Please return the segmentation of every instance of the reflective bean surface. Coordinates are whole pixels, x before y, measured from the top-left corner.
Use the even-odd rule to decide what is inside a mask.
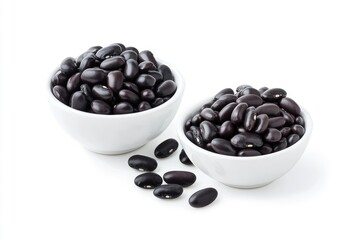
[[[130,167],[140,171],[154,171],[157,167],[157,161],[154,159],[150,157],[142,155],[132,155],[128,160],[128,164]]]
[[[218,193],[216,189],[212,188],[206,188],[201,190],[200,190],[191,195],[191,196],[189,199],[189,203],[192,207],[197,208],[205,207],[213,202],[214,202],[218,195]]]
[[[155,149],[154,154],[157,158],[165,158],[169,156],[177,150],[179,144],[178,143],[175,139],[169,138],[171,139],[168,139],[159,144]]]
[[[136,185],[141,188],[148,189],[153,189],[156,187],[161,185],[163,181],[160,175],[150,172],[148,173],[144,173],[137,176],[134,180],[135,185]]]
[[[161,185],[156,187],[153,192],[154,196],[155,196],[161,199],[173,199],[179,197],[183,192],[183,187],[177,184],[170,184],[166,185]]]
[[[164,181],[169,184],[177,184],[182,186],[183,187],[187,187],[193,184],[196,180],[196,176],[194,173],[186,171],[168,171],[170,172],[166,172],[163,176]]]

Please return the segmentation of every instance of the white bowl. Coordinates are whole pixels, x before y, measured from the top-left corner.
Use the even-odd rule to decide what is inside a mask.
[[[313,127],[312,120],[309,114],[305,109],[301,107],[301,115],[305,121],[305,127],[306,131],[302,138],[295,144],[283,150],[266,155],[249,157],[229,156],[215,153],[208,151],[197,146],[188,139],[185,135],[184,128],[186,120],[197,112],[206,101],[195,105],[180,117],[177,128],[178,135],[180,142],[186,153],[195,166],[212,178],[228,186],[239,188],[254,188],[264,186],[281,177],[291,169],[301,157],[309,141]]]
[[[167,65],[171,68],[177,87],[176,93],[166,102],[157,107],[141,112],[119,115],[103,115],[84,112],[74,109],[57,100],[52,93],[49,80],[47,86],[47,90],[50,107],[57,121],[68,134],[90,151],[103,154],[120,154],[132,151],[144,145],[162,133],[168,126],[174,117],[177,111],[181,101],[184,89],[184,80],[176,69],[172,66],[160,60],[159,62]]]

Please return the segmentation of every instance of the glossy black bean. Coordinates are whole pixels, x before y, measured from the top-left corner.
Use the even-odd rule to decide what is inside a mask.
[[[262,153],[254,149],[242,149],[244,150],[240,150],[238,153],[238,156],[242,156],[246,157],[253,156],[260,156],[261,154]]]
[[[241,85],[236,88],[236,92],[240,92],[245,89],[251,87],[252,87],[252,86],[244,84],[245,85]]]
[[[216,189],[212,188],[207,188],[200,190],[191,195],[188,202],[189,202],[190,205],[195,208],[199,208],[204,207],[214,202],[218,195],[218,193]]]
[[[295,118],[292,114],[287,112],[283,109],[281,109],[281,113],[285,120],[286,121],[286,125],[290,125],[294,124],[295,120]]]
[[[205,149],[212,152],[216,152],[215,151],[212,146],[211,141],[209,144],[208,142],[205,146]]]
[[[144,89],[146,90],[142,90],[140,93],[140,98],[145,101],[152,102],[154,101],[156,97],[154,93],[151,89]]]
[[[237,148],[247,148],[260,147],[263,145],[263,141],[261,136],[255,133],[247,132],[243,132],[245,133],[239,133],[232,137],[230,141],[232,145],[233,146]]]
[[[101,60],[106,60],[104,59],[109,58],[111,57],[120,55],[122,51],[122,49],[119,45],[115,44],[113,44],[106,47],[99,49],[96,53],[96,57]]]
[[[219,113],[219,115],[218,113],[220,123],[222,123],[228,120],[230,120],[231,115],[234,109],[238,104],[234,102],[227,104]]]
[[[60,85],[57,85],[52,88],[52,92],[53,94],[58,100],[67,105],[69,100],[69,96],[70,96],[68,92],[65,87],[64,87]]]
[[[256,110],[255,110],[258,115],[262,114],[266,114],[270,116],[278,116],[280,113],[280,109],[277,104],[271,103],[264,103],[264,104],[257,107]]]
[[[226,94],[233,95],[234,93],[233,89],[229,88],[224,88],[226,89],[223,89],[216,94],[214,98],[214,101],[218,100],[220,97]]]
[[[96,68],[88,68],[81,73],[81,78],[84,83],[93,84],[101,83],[102,82],[106,79],[107,75],[107,74],[104,70]]]
[[[234,109],[230,117],[231,122],[236,125],[241,125],[243,122],[243,118],[244,120],[246,110],[248,107],[247,103],[239,103]]]
[[[265,155],[270,153],[273,152],[272,146],[270,144],[266,143],[264,143],[264,145],[260,148],[258,150],[261,154]]]
[[[268,126],[271,128],[280,128],[284,126],[286,122],[286,121],[284,117],[272,117],[274,118],[269,118]]]
[[[107,70],[116,70],[124,66],[125,62],[126,62],[122,56],[116,56],[105,60],[101,62],[100,67],[101,68]]]
[[[128,164],[130,167],[140,171],[154,171],[157,167],[158,165],[156,160],[150,157],[142,155],[132,155],[128,160]]]
[[[149,61],[153,63],[157,68],[158,66],[158,64],[153,55],[151,51],[147,50],[146,50],[139,52],[139,61],[141,62],[145,61]]]
[[[202,118],[203,119],[213,122],[217,122],[219,118],[218,114],[212,109],[210,108],[206,108],[201,111],[200,115]]]
[[[196,143],[193,135],[193,131],[191,130],[189,130],[185,132],[185,135],[191,142]],[[200,135],[200,130],[199,133]]]
[[[86,51],[79,55],[76,60],[76,66],[80,66],[83,59],[89,55],[95,56],[95,54],[91,51],[87,50],[89,51]]]
[[[156,70],[156,66],[151,62],[149,61],[146,61],[142,62],[138,65],[139,67],[140,72],[142,73],[146,73],[150,70]]]
[[[162,74],[163,78],[163,80],[174,80],[174,79],[171,69],[166,65],[163,64],[159,66],[158,69],[161,74]]]
[[[291,146],[300,140],[300,136],[297,134],[292,134],[288,136],[287,139],[288,146]]]
[[[291,132],[300,136],[301,137],[303,136],[305,132],[305,128],[302,126],[298,124],[295,124],[291,126]]]
[[[305,122],[303,118],[304,117],[298,116],[297,116],[295,120],[295,124],[296,123],[304,127],[305,126]]]
[[[148,74],[141,74],[136,78],[135,82],[137,85],[139,87],[143,89],[150,88],[154,86],[156,81],[156,79],[150,75]]]
[[[107,85],[113,92],[114,93],[118,93],[121,89],[123,85],[125,78],[122,72],[118,70],[116,70],[108,73],[107,78]]]
[[[112,100],[113,96],[113,94],[112,90],[108,88],[109,87],[103,85],[97,84],[98,85],[94,85],[92,89],[92,94],[94,98],[105,101],[109,101]]]
[[[255,126],[257,115],[255,111],[255,107],[248,107],[246,110],[243,123],[245,130],[250,131],[255,127]],[[251,95],[247,95],[245,96],[249,96]]]
[[[75,59],[71,57],[67,57],[61,62],[60,67],[61,72],[65,74],[66,76],[70,76],[77,72],[77,68],[76,61]]]
[[[156,92],[158,97],[165,97],[170,96],[176,92],[177,86],[175,82],[171,80],[167,80],[163,82],[162,82],[158,87]]]
[[[91,87],[87,84],[82,84],[81,86],[80,84],[80,89],[84,94],[89,102],[92,102],[94,99],[92,95],[92,91]]]
[[[261,96],[264,100],[272,102],[280,101],[279,100],[286,97],[287,93],[286,91],[280,88],[271,88],[262,93]]]
[[[201,135],[204,141],[207,142],[211,142],[211,140],[217,136],[218,129],[217,128],[214,124],[209,121],[206,120],[201,122],[199,127],[200,129]]]
[[[153,189],[156,187],[161,185],[163,181],[162,180],[161,176],[155,173],[149,172],[148,173],[144,173],[137,176],[134,180],[135,185],[136,185],[141,188],[148,189]]]
[[[128,79],[134,79],[137,75],[139,73],[139,69],[137,61],[131,59],[127,61],[126,62],[124,68],[124,76]]]
[[[87,51],[95,54],[95,53],[103,47],[99,46],[92,46],[94,47],[90,47]]]
[[[291,132],[291,128],[289,127],[284,127],[280,129],[280,131],[283,137],[287,137]]]
[[[66,85],[67,91],[70,93],[72,93],[76,91],[80,90],[80,86],[82,82],[81,81],[80,73],[77,73],[73,75],[68,79],[68,81]]]
[[[145,101],[143,101],[139,103],[138,107],[138,111],[140,112],[148,110],[152,108],[149,102]]]
[[[300,115],[301,111],[301,110],[298,104],[292,99],[288,97],[286,97],[281,99],[279,105],[286,111],[296,116]]]
[[[261,133],[265,132],[269,125],[269,119],[268,115],[264,114],[259,114],[261,115],[257,115],[257,116],[254,129],[255,132],[260,134]]]
[[[159,106],[164,103],[164,100],[161,98],[156,98],[151,104],[153,108]]]
[[[210,102],[206,103],[203,105],[202,106],[200,109],[200,111],[201,111],[206,108],[211,108],[211,106],[213,103],[214,102]]]
[[[146,73],[154,77],[156,80],[158,82],[162,80],[163,80],[163,78],[162,74],[158,71],[152,70],[150,70]]]
[[[237,97],[236,103],[241,103],[243,102],[248,104],[248,106],[252,106],[257,107],[264,103],[261,97],[257,95],[253,94],[249,94],[247,95],[242,96],[238,98]]]
[[[157,146],[154,151],[154,155],[158,158],[165,158],[169,156],[177,150],[179,143],[174,139],[171,138],[164,141]]]
[[[183,192],[183,187],[177,184],[169,184],[167,185],[161,185],[155,188],[153,192],[154,195],[159,198],[164,199],[173,199],[179,197]]]
[[[183,148],[179,156],[179,158],[180,162],[186,165],[192,165],[192,162],[191,161],[185,152]]]
[[[113,109],[113,114],[126,114],[133,113],[134,111],[134,109],[132,105],[128,102],[121,102],[117,104],[116,104]]]
[[[82,91],[78,91],[74,93],[73,93],[70,99],[70,107],[81,111],[85,111],[87,109],[88,103],[87,99],[85,95]]]
[[[139,52],[137,48],[130,46],[128,47],[127,47],[123,50],[131,50],[135,52],[139,55]]]
[[[282,137],[281,133],[278,129],[274,128],[268,128],[268,129],[264,136],[264,139],[268,142],[272,143],[280,141],[280,140]]]
[[[190,128],[192,124],[191,122],[192,118],[189,118],[185,123],[185,129],[187,132]]]
[[[126,61],[131,59],[137,61],[138,59],[138,55],[135,51],[131,50],[126,50],[124,51],[119,55],[122,56],[125,60]]]
[[[206,144],[205,143],[202,137],[201,132],[199,127],[191,126],[190,129],[192,133],[193,139],[193,141],[197,146],[202,147]]]
[[[59,70],[54,74],[54,75],[51,80],[52,87],[53,86],[59,85],[66,86],[68,79],[68,77],[63,73]]]
[[[261,94],[270,88],[267,87],[262,87],[259,89],[258,90],[260,93]]]
[[[186,171],[168,171],[170,172],[166,172],[163,176],[164,181],[169,184],[177,184],[183,187],[187,187],[192,185],[196,180],[196,176],[194,173]]]
[[[237,152],[235,148],[234,148],[230,142],[230,141],[220,138],[215,138],[211,141],[211,145],[214,151],[220,154],[226,155],[235,156]]]
[[[99,114],[111,114],[112,109],[111,108],[109,104],[104,101],[100,100],[95,100],[91,102],[91,108],[94,113]]]
[[[236,128],[233,123],[230,122],[232,121],[225,121],[221,126],[218,133],[221,138],[229,139],[235,134],[236,130]]]
[[[94,67],[95,63],[95,58],[94,54],[90,54],[88,55],[82,60],[80,64],[79,69],[81,72],[85,70],[86,69]]]
[[[130,103],[134,106],[137,106],[139,104],[140,100],[139,96],[135,93],[131,91],[126,89],[123,89],[119,91],[119,97],[121,101],[125,101]]]
[[[194,115],[191,120],[192,125],[196,126],[200,126],[199,125],[203,120],[203,119],[200,114],[201,113],[198,113]]]
[[[124,83],[123,81],[123,88],[131,91],[137,94],[141,93],[140,92],[140,91],[137,85],[131,82],[129,82],[125,81]]]
[[[114,43],[110,45],[117,45],[121,48],[121,52],[125,51],[126,50],[133,50],[131,49],[127,49],[124,44],[120,43]]]
[[[277,152],[282,150],[286,148],[287,148],[287,140],[284,136],[283,138],[281,138],[279,142],[273,147],[273,152]]]
[[[246,95],[253,94],[260,96],[260,92],[256,89],[251,87],[248,87],[240,91],[240,95],[242,96]]]

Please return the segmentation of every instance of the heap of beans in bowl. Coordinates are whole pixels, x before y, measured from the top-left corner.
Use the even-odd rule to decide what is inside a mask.
[[[264,87],[257,90],[249,85],[242,85],[237,88],[235,93],[232,88],[226,88],[222,90],[214,96],[213,100],[203,105],[200,110],[188,119],[185,124],[185,133],[188,139],[198,146],[207,150],[224,155],[237,156],[256,156],[268,154],[282,150],[296,143],[305,134],[305,123],[299,105],[292,99],[287,97],[287,93],[284,89],[278,88],[270,88]]]
[[[75,109],[92,113],[101,114],[126,114],[144,111],[159,106],[168,100],[175,94],[177,87],[174,77],[170,68],[166,65],[157,62],[152,52],[147,50],[139,52],[135,47],[126,47],[120,43],[115,43],[106,47],[96,46],[90,48],[86,51],[76,58],[70,57],[65,58],[61,63],[59,68],[52,77],[51,82],[52,93],[61,102]]]

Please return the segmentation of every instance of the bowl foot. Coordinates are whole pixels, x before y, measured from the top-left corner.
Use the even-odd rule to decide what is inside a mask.
[[[268,182],[259,184],[249,185],[236,185],[224,183],[223,184],[230,187],[244,189],[249,189],[260,188],[268,185],[274,181],[272,181]]]
[[[105,150],[105,151],[103,150],[90,148],[85,146],[84,147],[88,150],[95,153],[105,155],[118,155],[128,153],[140,148],[146,144],[144,144],[142,145],[134,148],[122,150],[115,150],[111,151]]]

